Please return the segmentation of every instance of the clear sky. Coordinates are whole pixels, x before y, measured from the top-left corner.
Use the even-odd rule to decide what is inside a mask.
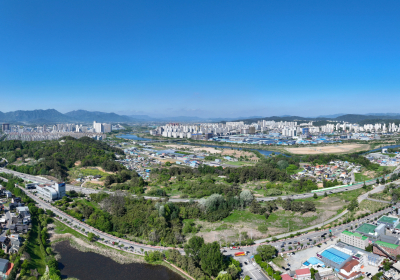
[[[5,0],[0,2],[0,112],[53,108],[63,112],[79,109],[130,114],[148,114],[152,116],[200,116],[219,117],[290,115],[312,116],[340,113],[399,113],[400,91],[400,0],[378,1],[314,1],[300,0],[224,1],[191,0],[175,1],[142,1],[28,0]]]

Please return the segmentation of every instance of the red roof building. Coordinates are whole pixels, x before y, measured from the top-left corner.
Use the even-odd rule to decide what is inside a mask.
[[[303,269],[299,269],[295,271],[295,279],[300,280],[311,279],[311,273],[309,268],[305,268]]]
[[[281,274],[282,280],[293,280],[293,279],[290,275],[286,274],[282,274],[282,276]]]

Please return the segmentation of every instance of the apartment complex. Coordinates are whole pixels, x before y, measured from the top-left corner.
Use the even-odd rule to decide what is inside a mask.
[[[111,124],[103,123],[97,123],[95,120],[93,123],[93,128],[94,132],[99,133],[108,133],[112,131],[112,127]]]

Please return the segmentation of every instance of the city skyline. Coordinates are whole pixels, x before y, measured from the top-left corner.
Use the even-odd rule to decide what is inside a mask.
[[[398,112],[397,104],[400,100],[400,68],[399,37],[395,36],[400,20],[397,15],[400,10],[400,3],[391,0],[382,6],[373,1],[338,1],[331,3],[311,1],[307,6],[292,0],[284,3],[259,1],[248,3],[237,1],[189,3],[183,2],[166,3],[157,1],[143,3],[118,1],[112,5],[93,1],[73,2],[32,1],[28,3],[9,1],[0,4],[0,25],[7,27],[0,30],[0,51],[5,54],[0,59],[0,90],[2,99],[0,112],[53,108],[63,113],[80,108],[91,111],[113,112],[128,115],[142,114],[156,116],[240,117],[286,115],[313,116],[342,113]]]

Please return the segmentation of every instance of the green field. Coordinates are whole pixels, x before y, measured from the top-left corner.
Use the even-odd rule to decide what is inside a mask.
[[[28,269],[37,269],[40,274],[43,275],[45,271],[46,265],[45,260],[45,256],[42,255],[40,248],[40,244],[38,240],[38,235],[39,227],[38,223],[35,218],[32,221],[32,228],[30,232],[30,236],[28,240],[28,243],[26,247],[26,252],[30,255],[31,259]]]
[[[267,220],[267,226],[269,227],[286,228],[290,228],[290,231],[293,231],[304,228],[319,217],[318,212],[314,213],[317,214],[309,217],[303,217],[299,215],[296,215],[296,213],[289,211],[282,210],[278,210],[270,215]]]
[[[251,213],[252,212],[246,211],[234,210],[231,215],[230,215],[221,221],[229,223],[248,222],[255,222],[266,221],[266,219],[264,215],[260,215]]]
[[[356,183],[357,182],[361,182],[370,180],[371,178],[360,173],[354,173]]]
[[[71,234],[78,238],[84,239],[87,240],[87,237],[80,233],[74,230],[68,226],[67,226],[59,221],[54,219],[55,230],[54,228],[55,233],[60,234],[70,233]]]
[[[101,171],[96,168],[74,168],[69,171],[68,170],[69,176],[73,179],[74,179],[86,176],[94,176],[99,175],[103,177],[100,179],[105,179],[109,174]]]

